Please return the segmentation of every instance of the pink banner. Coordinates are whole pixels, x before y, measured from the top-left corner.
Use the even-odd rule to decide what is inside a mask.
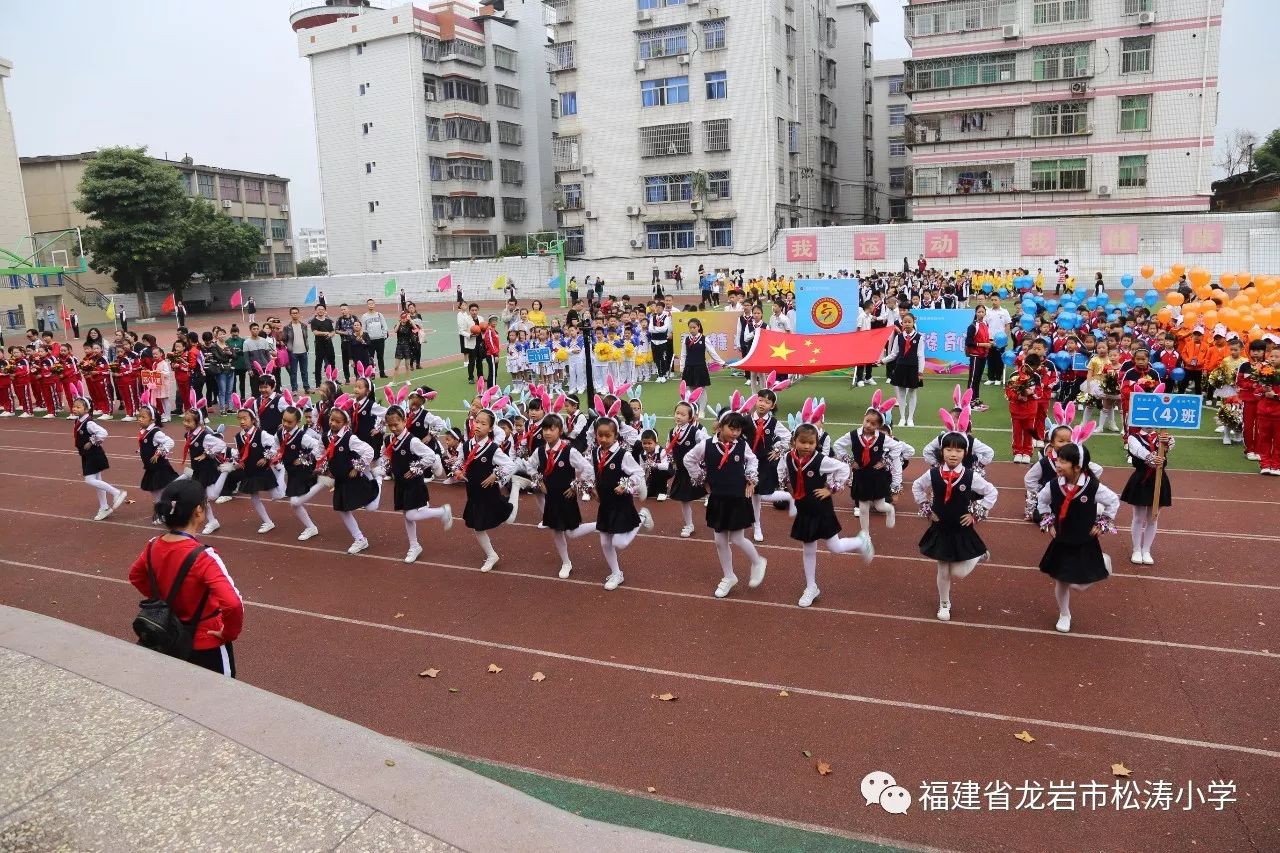
[[[1056,240],[1056,227],[1021,227],[1020,232],[1022,256],[1052,256],[1057,253]]]
[[[1138,255],[1138,229],[1136,225],[1102,225],[1100,229],[1100,246],[1102,255]]]
[[[855,233],[854,238],[854,260],[883,260],[886,256],[886,236],[884,232],[871,232],[869,233]]]
[[[1207,254],[1220,254],[1223,249],[1223,229],[1221,223],[1206,223],[1202,224],[1183,224],[1183,252],[1190,254],[1194,253]]]
[[[926,258],[958,258],[958,230],[929,230],[924,233],[924,253]]]
[[[816,237],[812,235],[788,235],[786,239],[786,261],[791,262],[817,262],[817,256]]]

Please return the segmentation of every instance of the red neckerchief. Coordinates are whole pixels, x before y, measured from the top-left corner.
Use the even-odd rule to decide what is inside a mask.
[[[752,450],[758,450],[767,431],[767,426],[768,416],[756,420],[756,428],[752,446]]]
[[[465,476],[470,464],[492,443],[490,438],[486,438],[482,440],[482,443],[472,438],[472,450],[468,452],[466,457],[461,467],[461,473]]]
[[[1086,480],[1083,486],[1078,481],[1077,484],[1068,486],[1063,482],[1059,482],[1064,495],[1064,499],[1062,504],[1058,513],[1058,521],[1061,522],[1065,520],[1067,513],[1072,501],[1075,497],[1087,484],[1087,478],[1082,478]]]
[[[197,429],[187,433],[182,458],[183,467],[185,467],[189,452],[195,441],[202,438],[203,426],[195,428]]]
[[[790,455],[796,468],[796,476],[793,480],[792,484],[794,497],[798,500],[803,499],[806,495],[804,472],[807,467],[812,461],[817,454],[813,454],[807,460],[802,460],[796,452],[792,451]]]
[[[688,342],[690,345],[697,344],[702,342],[702,335],[688,335]]]
[[[411,435],[407,428],[398,436],[395,436],[388,442],[384,451],[384,455],[387,460],[391,460],[396,450],[398,450]]]
[[[285,453],[285,449],[292,440],[295,431],[291,430],[284,430],[280,435],[278,442],[278,447],[277,452],[271,462],[272,465],[277,465],[281,463]]]
[[[904,331],[902,350],[899,356],[909,356],[915,344],[916,332],[908,336]]]
[[[327,462],[332,459],[336,451],[336,447],[346,433],[347,428],[344,427],[336,432],[331,434],[330,440],[322,459]]]
[[[418,421],[422,414],[423,410],[421,409],[410,409],[406,421],[406,429],[410,428]]]
[[[247,464],[251,449],[253,439],[256,427],[250,427],[246,433],[241,433],[242,445],[240,453],[240,463],[242,467]]]
[[[944,482],[945,486],[944,503],[949,503],[952,493],[954,484],[959,481],[964,472],[963,465],[953,470],[949,470],[944,467],[939,469],[940,475]]]
[[[736,441],[732,442],[716,442],[718,447],[719,445],[722,455],[721,459],[717,468],[718,470],[723,468],[736,444]]]
[[[527,430],[522,438],[523,445],[532,448],[536,440],[536,436],[541,432],[540,428],[536,426],[532,426]]]
[[[871,448],[875,445],[880,433],[873,434],[869,443],[860,431],[858,437],[862,447],[861,462],[862,467],[869,466],[871,462]]]
[[[670,456],[673,452],[675,447],[682,441],[691,425],[686,423],[685,425],[673,428],[671,437],[666,450]]]
[[[146,437],[152,428],[153,427],[147,427],[139,430],[138,439],[139,448],[144,444]]]
[[[559,441],[554,448],[550,447],[546,447],[544,451],[547,459],[546,465],[544,469],[544,478],[549,477],[552,473],[555,466],[567,445],[567,442]]]
[[[596,453],[596,459],[597,477],[601,476],[607,464],[617,453],[619,446],[615,444],[607,451],[607,455],[601,455],[601,449],[597,446]]]
[[[259,399],[257,410],[257,413],[260,419],[272,401],[273,394],[268,396],[268,397]]]

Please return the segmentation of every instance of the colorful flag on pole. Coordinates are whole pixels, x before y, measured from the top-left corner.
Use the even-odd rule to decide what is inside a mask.
[[[114,321],[116,317],[116,308],[114,303],[114,299],[110,299],[105,311],[107,319]]]
[[[547,285],[549,289],[558,290],[561,286],[561,278],[559,273],[548,280]]]
[[[397,290],[397,283],[394,278],[387,281],[384,288],[384,296],[394,296]]]
[[[174,294],[170,293],[163,302],[161,308],[161,313],[167,314],[176,312],[176,302]]]
[[[231,308],[240,308],[243,304],[243,296],[242,289],[238,289],[230,298],[229,304]]]
[[[438,292],[445,292],[451,289],[452,285],[452,279],[451,274],[446,274],[440,278],[437,284]]]
[[[317,286],[312,286],[307,293],[303,303],[308,306],[315,304],[318,301]]]
[[[878,361],[889,338],[896,330],[892,327],[864,331],[814,335],[792,334],[769,330],[758,331],[750,350],[744,358],[728,366],[741,370],[765,373],[773,371],[789,374],[807,374],[842,369],[857,365],[873,364]]]
[[[507,274],[498,274],[491,289],[500,291],[505,289],[507,282]]]

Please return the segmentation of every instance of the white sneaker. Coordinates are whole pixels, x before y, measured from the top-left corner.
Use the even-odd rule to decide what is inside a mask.
[[[856,503],[853,509],[853,517],[860,517],[860,507]]]
[[[820,591],[818,587],[814,586],[807,586],[798,602],[798,606],[803,607],[808,607],[820,596]]]
[[[73,420],[77,417],[73,414],[69,414],[64,418],[69,420]]]
[[[444,531],[449,531],[453,524],[453,516],[451,504],[446,504],[441,508],[443,514],[441,520],[442,526]]]
[[[764,538],[762,530],[760,526],[755,526],[753,532],[753,538],[755,542],[763,542]]]
[[[862,547],[861,556],[865,564],[870,564],[875,556],[875,549],[869,531],[859,534],[862,541]]]
[[[1143,563],[1143,553],[1139,550],[1133,550],[1130,560],[1131,564],[1140,565]]]
[[[1226,428],[1222,425],[1218,425],[1215,429],[1214,431],[1217,433],[1224,433]]]
[[[994,380],[985,380],[983,383],[984,386],[991,386],[995,384]]]
[[[211,535],[220,529],[221,525],[219,521],[214,520],[206,524],[202,531],[202,535]]]
[[[127,416],[127,415],[121,419],[122,421],[127,422],[132,422],[136,420],[136,418],[132,416]]]
[[[694,530],[694,525],[690,524],[682,527],[678,535],[682,538],[689,538],[692,534]]]
[[[717,598],[725,598],[737,584],[739,580],[735,575],[727,578],[723,578],[718,585],[714,593]]]
[[[20,418],[31,418],[34,416],[30,413],[24,412],[21,414],[17,416]]]
[[[886,520],[885,523],[886,528],[893,529],[896,523],[896,509],[891,503],[885,513]]]
[[[271,532],[275,527],[275,523],[267,521],[263,523],[258,530],[258,534],[265,534]]]
[[[1141,555],[1141,560],[1143,564],[1148,565],[1154,565],[1155,563],[1152,554],[1148,551],[1144,551]]]
[[[669,497],[664,493],[659,495],[655,498],[659,502],[665,502]]]
[[[559,579],[568,579],[573,568],[571,562],[566,562],[561,565],[559,572]]]
[[[109,517],[112,513],[111,507],[104,507],[97,512],[94,517],[94,521],[102,521]]]
[[[1071,617],[1069,613],[1065,615],[1060,615],[1054,628],[1061,633],[1069,633],[1071,625]]]
[[[0,411],[0,418],[7,417],[14,417],[13,413],[8,411]]]
[[[224,504],[229,502],[233,500],[233,495],[221,495],[215,500],[215,504]]]
[[[906,427],[914,428],[916,426],[913,419],[908,419],[905,423]]]
[[[101,421],[106,420],[108,421],[112,419],[112,415],[108,413],[103,413],[96,416],[96,420]]]
[[[111,511],[113,512],[125,503],[128,495],[126,491],[120,491],[115,498],[112,504]]]
[[[480,569],[481,572],[490,572],[496,565],[499,561],[499,556],[495,553],[487,556]]]
[[[43,415],[43,419],[53,419],[57,416],[51,413]]]
[[[1245,454],[1245,458],[1250,461],[1260,461],[1260,455],[1254,452],[1250,452]]]
[[[765,576],[767,565],[767,559],[761,556],[757,561],[752,564],[748,584],[749,588],[757,588],[763,581]]]
[[[936,615],[938,620],[943,621],[950,621],[950,603],[939,604],[940,605]]]
[[[794,518],[797,516],[798,512],[795,500],[791,498],[788,502],[788,513],[789,517]]]
[[[303,530],[301,534],[297,537],[298,541],[306,541],[318,535],[318,529],[314,526],[309,526]]]
[[[347,549],[347,553],[354,555],[369,549],[369,543],[367,539],[362,538],[357,540]]]
[[[653,519],[651,514],[647,508],[641,508],[638,513],[639,515],[641,527],[645,530],[651,530],[654,525]]]
[[[421,554],[423,550],[420,544],[415,544],[409,548],[404,559],[404,563],[414,563]]]
[[[614,590],[623,583],[624,577],[622,573],[611,573],[604,583],[604,589],[610,591]]]
[[[542,530],[546,529],[546,527],[544,523],[540,521],[536,526],[536,529]]]
[[[878,384],[878,382],[874,377],[867,380],[867,384],[874,386]]]

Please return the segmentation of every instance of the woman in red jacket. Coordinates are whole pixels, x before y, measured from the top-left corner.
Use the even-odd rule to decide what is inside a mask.
[[[232,644],[241,632],[244,613],[242,599],[221,558],[212,548],[206,548],[193,565],[172,604],[174,614],[186,623],[197,619],[190,663],[235,678],[235,665]],[[201,545],[195,535],[207,522],[205,489],[193,479],[178,479],[165,488],[156,507],[157,515],[169,529],[168,533],[152,539],[130,568],[129,580],[145,598],[168,597],[174,580],[188,554]],[[155,575],[159,590],[154,590],[148,578],[148,560]]]
[[[975,310],[973,322],[966,328],[965,351],[970,360],[968,387],[973,392],[972,410],[976,412],[986,411],[988,406],[979,399],[984,370],[993,344],[989,329],[985,321],[986,307],[979,304]]]

